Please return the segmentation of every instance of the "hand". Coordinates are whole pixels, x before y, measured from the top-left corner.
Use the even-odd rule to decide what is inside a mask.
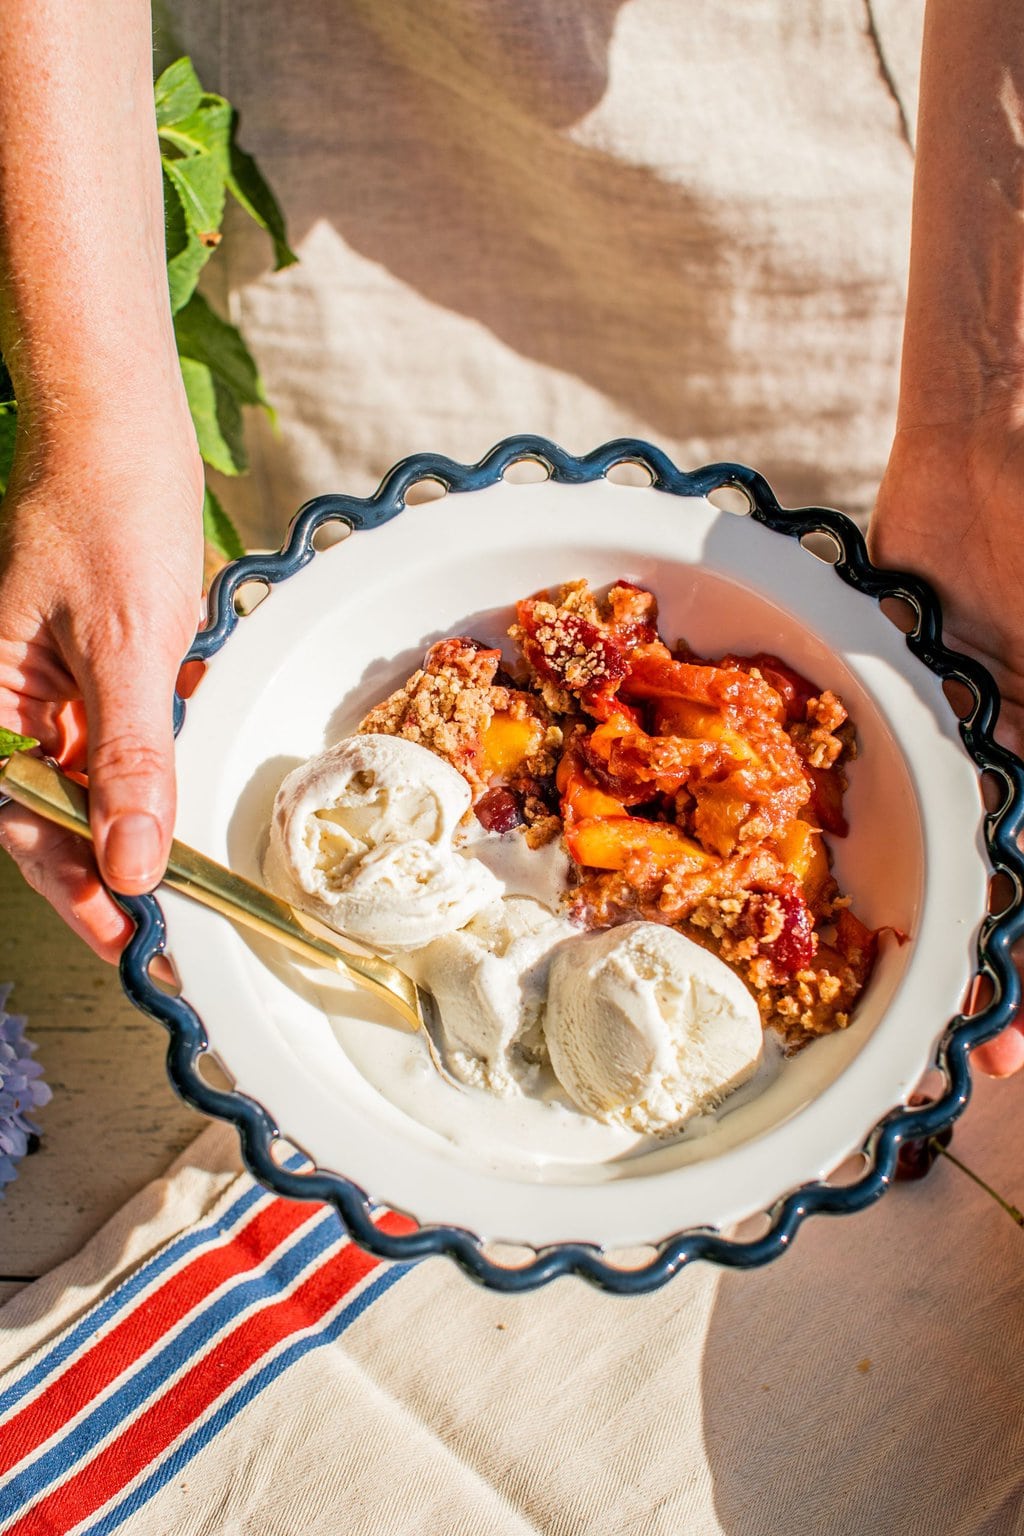
[[[131,895],[153,889],[163,873],[176,813],[171,699],[181,660],[199,621],[202,577],[202,472],[189,419],[155,413],[153,422],[134,421],[117,432],[84,430],[44,451],[22,443],[0,513],[0,725],[37,738],[51,755],[88,771],[95,854],[84,841],[10,804],[0,812],[0,844],[13,856],[28,880],[102,958],[115,960],[131,931],[131,923],[101,884],[96,866],[111,889]]]
[[[919,427],[897,433],[868,534],[872,558],[879,564],[919,573],[933,584],[944,606],[944,638],[951,647],[974,655],[993,673],[1003,698],[997,737],[1015,753],[1024,754],[1024,428],[995,413],[966,423]],[[974,1052],[973,1063],[992,1076],[1007,1076],[1024,1066],[1024,1018],[1020,1017],[995,1040]]]

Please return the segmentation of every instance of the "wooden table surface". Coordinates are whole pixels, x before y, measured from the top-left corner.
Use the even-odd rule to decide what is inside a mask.
[[[131,1195],[159,1174],[207,1123],[175,1095],[165,1071],[166,1032],[138,1011],[124,998],[116,970],[100,962],[23,882],[9,857],[0,853],[0,983],[13,983],[8,1010],[27,1017],[27,1031],[54,1097],[36,1116],[43,1135],[40,1150],[22,1161],[18,1176],[0,1201],[0,1304],[28,1282],[72,1255]]]

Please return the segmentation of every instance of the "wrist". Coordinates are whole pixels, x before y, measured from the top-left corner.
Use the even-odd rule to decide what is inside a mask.
[[[998,412],[954,425],[901,427],[896,432],[871,523],[875,551],[885,564],[906,565],[927,574],[936,562],[945,569],[969,550],[986,550],[994,582],[1015,568],[1021,523],[1022,491],[1024,487],[1024,429]],[[1012,608],[1015,613],[1020,605],[1014,598]]]
[[[960,323],[947,312],[941,320],[908,313],[896,421],[897,434],[934,431],[967,442],[974,438],[1020,430],[1024,423],[1024,349],[1013,332],[998,341],[983,317],[974,316]]]
[[[165,317],[160,313],[135,316],[136,324],[124,324],[121,316],[106,323],[75,326],[63,320],[46,325],[8,327],[14,333],[4,337],[4,355],[24,423],[37,433],[59,432],[68,421],[110,420],[112,414],[130,416],[162,411],[184,395],[175,337],[169,311]]]
[[[90,487],[99,501],[117,495],[119,487],[150,499],[156,488],[174,488],[200,519],[205,475],[194,428],[179,377],[176,386],[164,390],[151,385],[128,400],[107,394],[90,397],[77,403],[58,400],[39,410],[19,411],[19,435],[8,488],[8,497],[42,491],[48,496],[66,491],[77,500]]]
[[[983,472],[987,463],[997,466],[1006,458],[1008,444],[1020,442],[1024,437],[1024,409],[1004,400],[973,412],[965,406],[948,401],[950,408],[945,418],[933,420],[916,419],[901,409],[898,415],[889,461],[930,467],[934,472],[955,472],[969,470],[973,476]]]

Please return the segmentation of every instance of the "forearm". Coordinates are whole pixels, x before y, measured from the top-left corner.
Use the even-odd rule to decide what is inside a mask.
[[[40,442],[95,421],[111,425],[121,413],[151,399],[163,408],[182,397],[167,291],[159,150],[153,106],[150,10],[147,0],[4,0],[0,45],[0,345],[13,378],[25,424]]]
[[[898,423],[902,430],[951,425],[964,426],[993,415],[1013,425],[1024,422],[1024,9],[1017,0],[927,0],[914,191],[911,259]]]

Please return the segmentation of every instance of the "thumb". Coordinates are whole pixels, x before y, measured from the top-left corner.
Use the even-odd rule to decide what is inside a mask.
[[[81,680],[87,720],[91,826],[101,875],[109,888],[124,894],[139,894],[154,889],[163,875],[172,834],[176,805],[173,746],[172,703],[177,662],[150,652],[141,655],[129,648],[95,659]]]

